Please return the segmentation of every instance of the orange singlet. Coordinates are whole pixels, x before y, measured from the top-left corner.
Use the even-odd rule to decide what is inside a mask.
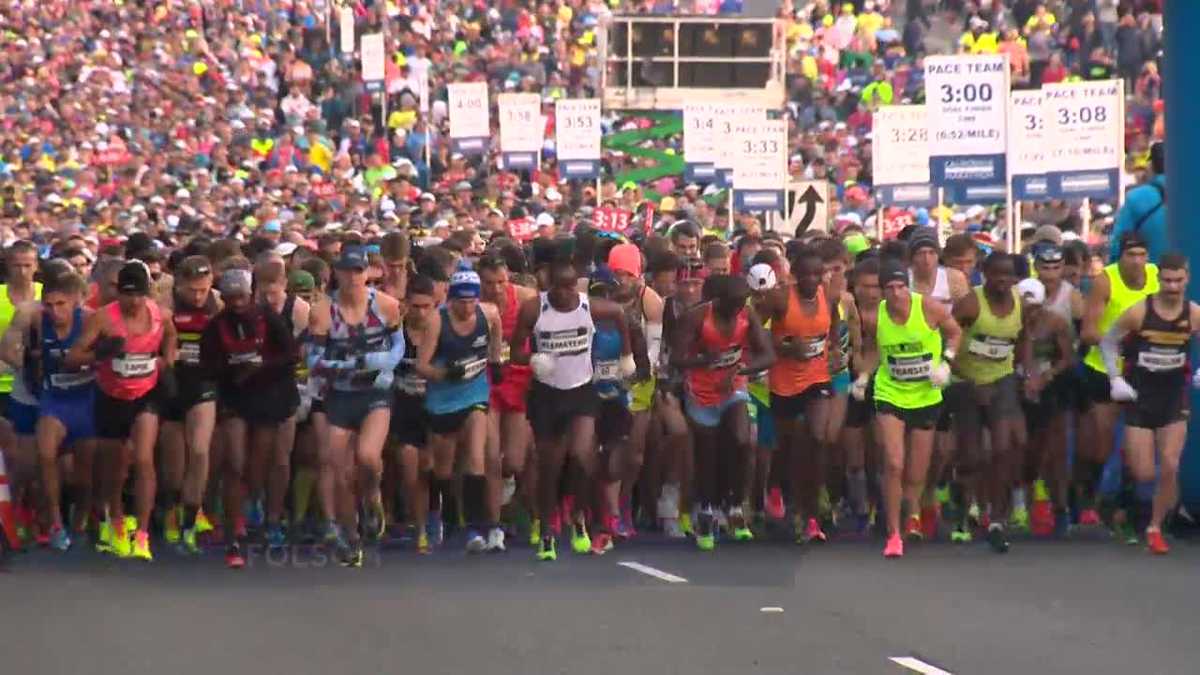
[[[803,352],[808,358],[801,360],[779,357],[769,371],[769,385],[771,393],[782,396],[796,396],[814,385],[831,382],[828,360],[825,356],[827,339],[831,324],[831,317],[823,286],[819,286],[816,297],[817,308],[814,314],[806,314],[800,302],[798,294],[794,288],[788,289],[788,307],[782,319],[772,322],[771,330],[774,336],[791,339],[803,346]]]

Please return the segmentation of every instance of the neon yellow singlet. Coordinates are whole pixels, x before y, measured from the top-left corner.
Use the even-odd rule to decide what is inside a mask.
[[[917,293],[911,293],[911,309],[907,321],[902,325],[895,324],[887,312],[886,301],[880,301],[877,318],[876,337],[880,359],[874,382],[874,399],[908,410],[928,407],[942,402],[942,392],[930,382],[933,369],[942,362],[942,338],[939,330],[929,326],[925,319],[923,308],[923,297]]]
[[[0,336],[7,331],[13,319],[16,308],[9,297],[7,284],[0,284]],[[11,394],[13,385],[13,374],[5,371],[0,377],[0,394]],[[34,281],[34,300],[41,300],[42,284]]]
[[[1104,273],[1108,276],[1110,284],[1110,296],[1099,322],[1099,332],[1102,337],[1126,310],[1149,295],[1159,291],[1158,267],[1154,264],[1146,264],[1146,279],[1142,289],[1132,289],[1127,286],[1120,275],[1117,263],[1112,263],[1104,268]],[[1098,346],[1091,346],[1085,357],[1085,364],[1097,372],[1106,374],[1107,370]],[[1118,357],[1118,368],[1123,368],[1123,358]]]
[[[982,285],[973,288],[979,303],[979,316],[965,333],[962,353],[958,360],[958,370],[972,382],[981,385],[990,384],[1012,373],[1015,347],[1021,328],[1021,306],[1016,289],[1012,289],[1014,308],[1007,316],[999,317],[993,313],[986,299]]]

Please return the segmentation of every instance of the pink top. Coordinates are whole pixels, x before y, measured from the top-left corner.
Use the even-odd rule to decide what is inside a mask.
[[[107,313],[111,324],[111,335],[125,338],[124,351],[116,356],[96,363],[96,377],[100,390],[110,397],[125,400],[135,400],[148,394],[158,383],[157,358],[160,352],[163,335],[163,324],[160,309],[154,301],[146,301],[151,317],[151,328],[148,332],[136,335],[130,334],[117,302],[110,303],[99,310]]]

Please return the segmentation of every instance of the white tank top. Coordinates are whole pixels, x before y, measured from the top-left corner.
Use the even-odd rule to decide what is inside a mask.
[[[1045,309],[1060,316],[1065,320],[1067,324],[1073,328],[1073,317],[1071,305],[1071,299],[1074,288],[1070,283],[1064,280],[1061,283],[1057,293],[1054,298],[1048,298],[1045,304]]]
[[[939,266],[936,271],[935,279],[933,288],[931,292],[924,294],[924,296],[937,301],[947,307],[949,307],[953,304],[953,300],[951,296],[947,270],[944,266]],[[911,269],[909,271],[909,285],[915,290],[916,281]]]
[[[540,292],[540,312],[534,326],[534,351],[555,355],[555,366],[547,378],[537,377],[540,382],[556,389],[565,390],[575,389],[593,381],[592,345],[595,329],[591,315],[588,297],[584,292],[579,294],[580,300],[578,306],[570,312],[560,312],[551,306],[546,292]]]

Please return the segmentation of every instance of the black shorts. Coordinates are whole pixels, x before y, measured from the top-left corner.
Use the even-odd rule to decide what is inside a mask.
[[[625,396],[612,399],[604,399],[600,401],[596,424],[596,435],[598,443],[602,446],[627,440],[633,420]]]
[[[11,395],[10,393],[0,393],[0,417],[7,418],[7,413],[8,405],[10,401]]]
[[[247,424],[265,426],[281,424],[294,415],[299,405],[299,393],[294,379],[288,378],[264,387],[257,387],[252,390],[244,388],[222,390],[219,394],[220,405],[224,414],[244,420]]]
[[[873,400],[873,377],[868,382],[864,400],[860,401],[851,396],[848,401],[844,426],[857,429],[866,427],[873,419],[875,412],[875,408]]]
[[[196,379],[189,377],[178,377],[178,395],[164,402],[161,411],[161,417],[163,421],[174,422],[183,422],[190,409],[201,403],[217,400],[217,387],[214,382]]]
[[[1184,387],[1168,390],[1146,390],[1150,388],[1143,387],[1139,392],[1138,400],[1123,406],[1125,426],[1155,430],[1180,421],[1187,421],[1190,411],[1189,392]]]
[[[489,406],[487,402],[483,402],[470,405],[462,410],[441,414],[428,413],[428,427],[430,432],[440,435],[451,435],[456,434],[460,431],[470,415],[477,411],[487,413]]]
[[[161,393],[157,387],[141,397],[130,400],[113,398],[97,388],[94,401],[95,428],[96,438],[108,440],[126,440],[130,437],[135,418],[144,413],[158,415],[161,405],[159,400]]]
[[[324,409],[331,425],[339,428],[358,431],[366,417],[376,410],[383,409],[391,410],[393,394],[392,390],[371,389],[351,391],[329,390],[324,398]]]
[[[392,404],[392,410],[389,428],[389,435],[395,442],[420,448],[425,446],[430,428],[430,416],[424,406],[424,398],[419,396],[397,392],[394,397]]]
[[[805,414],[811,401],[821,398],[827,399],[833,397],[833,388],[831,382],[822,382],[810,386],[798,394],[789,396],[779,395],[771,391],[770,398],[770,408],[777,422],[785,422],[797,419]]]
[[[536,438],[551,439],[557,440],[564,435],[573,419],[577,417],[597,417],[599,408],[599,399],[593,384],[589,382],[573,389],[565,390],[553,388],[534,379],[527,400],[527,415]]]
[[[943,391],[943,402],[949,402],[956,401],[970,395],[970,383],[960,381],[956,381],[949,384]],[[956,408],[952,405],[943,405],[936,427],[937,431],[942,432],[947,432],[953,430],[956,416]]]
[[[924,407],[909,409],[901,408],[885,401],[875,401],[876,415],[891,415],[900,419],[909,430],[930,430],[934,429],[941,413],[942,403]]]
[[[1077,397],[1078,379],[1075,370],[1069,370],[1058,375],[1044,386],[1037,401],[1030,401],[1022,395],[1022,404],[1028,429],[1033,432],[1040,431],[1054,416],[1066,413],[1075,408]]]
[[[1090,366],[1084,365],[1080,367],[1079,397],[1080,410],[1085,411],[1095,404],[1112,403],[1110,386],[1110,382],[1107,374],[1096,370]]]

